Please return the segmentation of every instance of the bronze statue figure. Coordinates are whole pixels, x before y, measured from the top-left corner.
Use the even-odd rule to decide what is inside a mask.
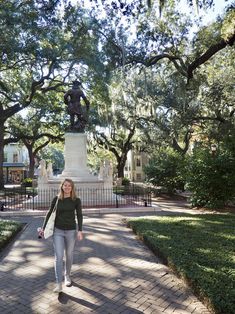
[[[80,87],[81,83],[78,81],[73,81],[73,85],[71,89],[66,92],[64,96],[64,101],[65,103],[68,107],[68,112],[70,116],[70,130],[76,132],[83,133],[85,129],[85,127],[88,121],[88,117],[89,109],[90,105],[88,100],[84,94]],[[84,101],[86,106],[82,106],[81,101],[80,103],[81,97]]]

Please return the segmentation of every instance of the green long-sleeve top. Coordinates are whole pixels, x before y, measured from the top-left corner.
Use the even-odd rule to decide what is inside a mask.
[[[58,199],[55,222],[55,227],[64,230],[71,230],[76,229],[76,228],[75,211],[76,213],[78,225],[78,231],[82,231],[83,218],[81,206],[81,201],[79,197],[74,200],[70,197],[62,199]],[[57,201],[57,196],[52,200],[51,204],[50,209],[49,209],[44,221],[43,225],[43,229],[44,229]]]

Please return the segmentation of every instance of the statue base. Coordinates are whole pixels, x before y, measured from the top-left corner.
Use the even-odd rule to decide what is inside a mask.
[[[96,175],[93,175],[89,170],[87,166],[87,136],[83,133],[75,133],[69,132],[65,134],[65,151],[64,155],[65,159],[65,166],[62,174],[56,177],[42,178],[38,178],[38,195],[36,200],[35,198],[35,205],[37,202],[38,207],[49,206],[50,203],[53,197],[58,194],[60,185],[63,180],[67,178],[71,179],[74,181],[78,196],[81,197],[82,205],[87,206],[96,206],[112,204],[114,203],[116,197],[113,193],[113,186],[112,175],[108,177],[100,178]]]
[[[96,181],[98,180],[97,176],[92,175],[89,171],[87,164],[87,138],[86,134],[82,133],[74,133],[70,132],[65,134],[65,151],[64,155],[65,159],[65,167],[60,177],[61,179],[65,178],[69,178],[75,181],[80,182],[85,182]]]

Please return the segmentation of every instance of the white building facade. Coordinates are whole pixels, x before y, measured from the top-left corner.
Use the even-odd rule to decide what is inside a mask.
[[[145,180],[144,166],[148,164],[148,157],[146,153],[142,152],[135,152],[134,150],[130,150],[132,151],[129,151],[127,157],[127,161],[124,170],[124,176],[128,178],[130,181],[135,182],[144,182]]]
[[[28,152],[25,146],[20,145],[17,143],[10,143],[10,144],[4,146],[4,160],[3,164],[4,182],[10,184],[17,184],[21,183],[24,178],[27,177],[28,168],[29,160],[28,156]]]

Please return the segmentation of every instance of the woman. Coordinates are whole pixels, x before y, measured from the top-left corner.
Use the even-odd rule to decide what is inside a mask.
[[[62,292],[63,270],[63,263],[64,251],[65,253],[65,260],[64,277],[66,286],[71,286],[72,282],[70,276],[73,259],[74,248],[76,239],[81,240],[83,239],[82,228],[83,219],[81,205],[81,199],[76,197],[74,182],[70,179],[65,179],[62,183],[60,187],[60,191],[58,196],[53,199],[49,210],[45,218],[42,229],[42,236],[48,220],[52,212],[58,198],[57,208],[56,213],[55,226],[53,236],[53,243],[55,254],[55,274],[57,285],[53,291],[57,293]],[[78,224],[78,229],[76,228],[75,213],[76,211],[76,215]]]

